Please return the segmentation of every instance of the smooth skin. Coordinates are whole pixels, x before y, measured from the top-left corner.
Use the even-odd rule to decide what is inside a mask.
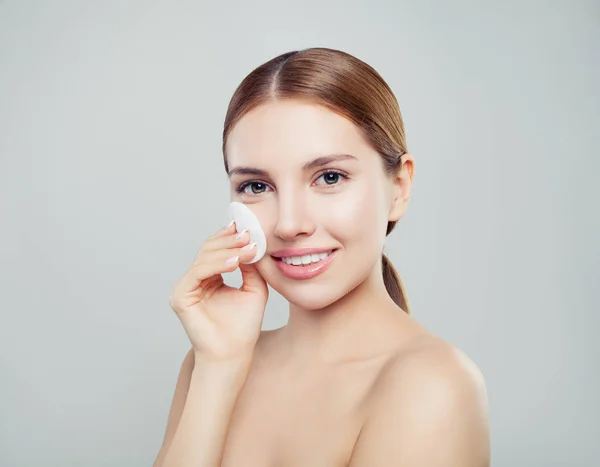
[[[251,355],[260,333],[265,308],[268,297],[267,284],[253,265],[238,264],[241,256],[241,261],[252,259],[256,251],[256,244],[248,245],[249,234],[245,229],[240,235],[236,234],[235,223],[222,229],[206,240],[201,247],[190,269],[173,289],[170,299],[170,305],[174,309],[191,341],[194,351],[211,360],[227,360],[242,359]],[[234,271],[239,265],[243,278],[243,286],[239,289],[224,284],[221,273]]]
[[[190,268],[173,289],[169,300],[171,308],[175,311],[191,341],[192,347],[184,361],[170,415],[164,442],[155,464],[159,466],[219,466],[229,423],[235,403],[246,379],[257,339],[260,334],[268,293],[267,285],[254,266],[238,264],[254,257],[256,244],[248,244],[249,238],[247,231],[236,234],[235,223],[220,230],[204,242]],[[243,284],[239,289],[225,285],[221,273],[234,271],[239,266],[242,272]],[[185,396],[180,395],[183,388],[186,392]]]
[[[249,238],[235,238],[234,229],[219,231],[204,244],[191,269],[175,287],[170,301],[193,344],[181,366],[164,439],[154,467],[186,466],[207,467],[337,467],[487,467],[490,463],[488,404],[484,378],[475,364],[461,351],[423,327],[391,300],[382,281],[380,260],[387,222],[400,219],[406,211],[414,173],[414,157],[406,153],[396,174],[389,178],[382,170],[380,158],[353,123],[323,107],[300,101],[275,101],[252,110],[237,123],[227,142],[229,168],[252,167],[268,172],[266,176],[231,174],[232,200],[243,202],[257,214],[267,237],[268,253],[254,265],[240,265],[244,283],[239,291],[223,285],[220,274],[238,267],[224,262],[230,256],[253,257],[253,252],[241,252]],[[336,259],[326,273],[304,282],[282,277],[269,253],[283,247],[307,247],[338,248]],[[260,331],[267,298],[266,282],[291,303],[288,325],[272,331]],[[340,160],[305,170],[305,164],[321,154],[353,154],[353,159]],[[324,174],[326,170],[344,171],[346,179]],[[236,190],[245,182],[251,183],[241,191]]]

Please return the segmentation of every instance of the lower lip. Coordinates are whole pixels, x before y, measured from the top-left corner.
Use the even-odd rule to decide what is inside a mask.
[[[337,250],[332,251],[326,258],[318,262],[307,265],[300,265],[296,266],[285,263],[284,261],[278,258],[275,260],[277,267],[281,273],[287,277],[294,279],[309,279],[321,274],[326,271],[336,255]]]

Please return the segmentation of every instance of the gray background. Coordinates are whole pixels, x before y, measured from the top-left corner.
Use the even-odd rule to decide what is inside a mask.
[[[480,367],[488,382],[493,466],[600,466],[598,393],[599,256],[598,193],[600,7],[597,2],[439,2],[247,2],[97,1],[6,1],[0,2],[0,360],[0,465],[5,466],[149,466],[159,450],[179,366],[190,343],[168,303],[170,289],[189,265],[204,238],[225,223],[229,194],[220,151],[223,118],[235,86],[255,67],[282,52],[316,46],[339,48],[377,68],[396,93],[405,121],[409,150],[416,156],[416,175],[410,212],[387,239],[386,250],[403,277],[416,319],[466,352]],[[288,320],[286,302],[271,290],[264,329],[278,328]],[[239,285],[239,276],[232,272],[227,281]]]

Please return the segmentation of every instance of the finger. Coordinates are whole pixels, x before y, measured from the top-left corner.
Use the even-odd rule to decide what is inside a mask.
[[[224,227],[211,236],[206,238],[198,250],[191,264],[195,264],[203,261],[202,258],[203,254],[207,251],[214,251],[220,249],[238,246],[239,244],[234,241],[236,232],[235,222],[232,221],[229,225]]]
[[[256,262],[251,264],[240,264],[239,266],[242,276],[243,283],[240,290],[244,291],[253,292],[263,292],[263,293],[267,291],[267,286],[266,282],[259,272],[256,266]]]
[[[236,232],[236,224],[234,220],[231,220],[228,224],[222,227],[211,235],[207,237],[205,241],[210,240],[221,237],[225,235],[231,234]]]
[[[201,282],[215,275],[233,271],[238,267],[239,263],[252,259],[256,253],[257,244],[253,242],[240,248],[230,248],[213,251],[205,252],[200,256],[201,260],[193,264],[180,282],[181,290],[188,292],[197,289]]]
[[[240,259],[239,249],[229,249],[207,253],[202,257],[202,261],[193,264],[175,287],[174,294],[188,293],[197,289],[203,281],[217,275],[227,272],[233,272],[238,266]]]
[[[201,249],[206,252],[216,251],[231,248],[240,248],[246,245],[250,240],[250,236],[246,228],[245,230],[239,233],[234,232],[229,234],[222,235],[222,236],[205,241]]]
[[[236,228],[235,221],[233,220],[228,223],[228,224],[217,231],[212,235],[207,238],[207,240],[208,240],[221,237],[236,232]]]

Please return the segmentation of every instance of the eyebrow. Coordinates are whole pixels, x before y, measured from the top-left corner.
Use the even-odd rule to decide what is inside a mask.
[[[356,157],[349,154],[330,154],[318,157],[311,161],[310,161],[303,165],[303,171],[309,170],[326,165],[332,162],[342,160],[358,160]],[[266,177],[270,177],[267,171],[256,168],[244,166],[238,166],[228,171],[228,178],[235,174],[242,175],[253,175]]]

